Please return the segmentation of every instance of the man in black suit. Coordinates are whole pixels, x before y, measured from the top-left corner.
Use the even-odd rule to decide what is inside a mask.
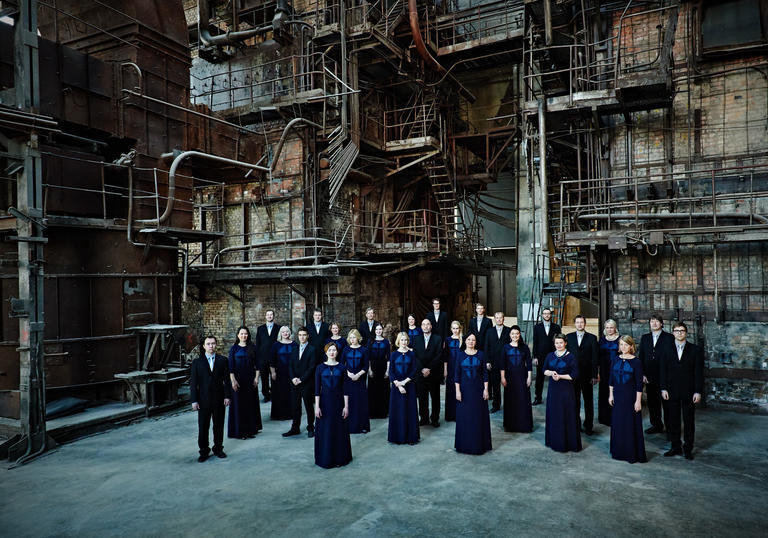
[[[441,303],[439,298],[436,297],[432,299],[433,311],[427,313],[426,318],[431,322],[433,334],[439,336],[442,341],[445,342],[447,337],[451,335],[450,327],[451,321],[447,312],[440,310]]]
[[[510,342],[510,328],[504,325],[504,321],[505,317],[503,312],[496,312],[494,315],[494,326],[486,332],[484,344],[484,351],[486,359],[486,366],[489,371],[489,398],[492,402],[491,413],[499,411],[501,404],[501,383],[500,370],[502,363],[502,351],[504,346]]]
[[[308,343],[308,331],[306,327],[300,327],[297,332],[299,345],[293,349],[289,362],[289,375],[291,380],[292,416],[292,425],[289,431],[282,433],[283,437],[287,437],[300,434],[301,412],[301,406],[303,401],[307,417],[307,437],[314,437],[314,403],[315,395],[314,391],[315,383],[314,375],[317,362],[316,352],[312,345]]]
[[[379,322],[375,321],[375,310],[371,307],[366,309],[365,315],[366,319],[359,324],[358,330],[362,337],[362,342],[359,343],[363,346],[367,346],[370,341],[375,338],[374,328]]]
[[[477,303],[475,308],[477,316],[470,319],[468,323],[466,336],[473,333],[476,337],[477,345],[477,350],[484,351],[484,342],[487,331],[491,329],[493,325],[492,321],[485,316],[485,309],[484,305]]]
[[[317,362],[322,362],[323,358],[323,351],[326,341],[331,335],[329,325],[323,321],[323,315],[321,310],[317,308],[313,312],[313,322],[308,325],[307,328],[309,336],[309,344],[314,348]]]
[[[430,423],[436,428],[440,426],[439,420],[440,410],[440,385],[442,381],[443,368],[442,339],[437,335],[432,333],[432,325],[428,319],[423,319],[421,326],[423,334],[415,336],[412,343],[412,347],[418,366],[420,374],[417,379],[417,389],[420,419],[420,425],[426,425]],[[429,413],[429,400],[431,396],[432,414]]]
[[[662,398],[668,401],[667,424],[671,447],[664,455],[669,456],[679,455],[684,452],[686,459],[693,459],[693,450],[695,427],[695,404],[700,403],[703,390],[704,358],[702,348],[686,341],[687,333],[687,326],[682,322],[677,322],[673,327],[674,342],[675,347],[672,356],[665,355],[662,359],[660,374],[660,385]],[[683,419],[683,427],[684,444],[681,448],[680,434],[681,425],[681,410]]]
[[[269,364],[272,345],[276,342],[279,336],[279,325],[274,320],[275,315],[273,310],[270,309],[265,312],[265,317],[266,323],[257,327],[255,344],[257,348],[259,363],[260,375],[262,382],[262,393],[264,398],[263,402],[269,402],[271,398],[270,385],[270,369]]]
[[[675,351],[675,338],[669,333],[663,331],[663,318],[658,314],[653,314],[649,320],[650,332],[642,335],[638,354],[642,364],[646,386],[647,402],[651,426],[644,431],[649,434],[664,432],[665,426],[668,422],[668,402],[661,397],[660,378],[660,368],[665,357],[674,357]]]
[[[213,418],[213,454],[220,458],[227,458],[223,450],[223,437],[225,409],[231,402],[231,386],[229,375],[227,359],[223,356],[216,353],[217,339],[213,336],[209,336],[204,339],[204,354],[193,360],[191,365],[190,394],[192,409],[198,412],[198,439],[199,453],[198,462],[203,462],[207,460],[211,450],[209,446],[209,428]]]
[[[585,331],[586,323],[585,317],[579,313],[574,319],[574,324],[576,331],[567,335],[567,348],[576,358],[579,372],[578,377],[574,382],[576,414],[580,416],[581,395],[584,399],[584,417],[583,428],[587,435],[593,435],[594,407],[593,387],[598,381],[598,341],[595,335]]]
[[[554,336],[561,333],[561,327],[557,324],[551,322],[552,314],[552,310],[546,306],[542,311],[542,322],[535,325],[533,332],[533,364],[536,368],[535,398],[532,405],[538,405],[542,403],[543,388],[545,377],[543,373],[543,369],[546,356],[551,352],[555,351],[554,342]]]

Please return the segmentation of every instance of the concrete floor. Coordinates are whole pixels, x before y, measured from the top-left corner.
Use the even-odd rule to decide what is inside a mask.
[[[608,452],[609,430],[601,425],[592,438],[583,437],[585,449],[579,454],[558,454],[544,446],[544,406],[534,407],[535,431],[531,434],[506,434],[501,429],[502,413],[492,415],[494,451],[480,457],[457,454],[453,449],[454,424],[422,428],[422,442],[415,446],[390,446],[386,440],[387,420],[373,420],[372,433],[352,436],[353,462],[344,468],[325,470],[313,465],[313,442],[303,436],[284,439],[280,434],[288,429],[289,422],[269,422],[267,406],[261,405],[266,429],[253,440],[225,440],[226,461],[214,458],[202,464],[196,462],[196,418],[194,412],[182,412],[141,421],[62,446],[30,464],[12,470],[0,469],[0,536],[20,536],[302,536],[525,535],[548,536],[765,536],[768,469],[768,417],[721,411],[698,412],[695,461],[661,456],[668,444],[657,434],[645,440],[650,462],[632,465],[612,460]]]

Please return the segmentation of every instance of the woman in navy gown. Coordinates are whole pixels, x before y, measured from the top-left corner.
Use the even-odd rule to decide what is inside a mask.
[[[315,368],[315,463],[319,466],[326,468],[338,467],[348,464],[352,459],[348,417],[349,411],[349,397],[346,390],[348,383],[345,367],[337,361],[338,349],[335,343],[330,343],[325,346],[326,361]]]
[[[291,329],[287,326],[282,326],[279,332],[279,339],[271,346],[270,370],[273,383],[271,400],[272,404],[270,418],[274,420],[292,420],[291,385],[289,370],[289,361],[294,348],[298,346],[291,338]]]
[[[632,337],[627,335],[619,337],[619,348],[620,354],[613,362],[610,373],[608,402],[613,408],[610,442],[610,451],[613,458],[631,463],[642,462],[647,462],[642,425],[642,411],[643,373],[641,361],[635,355],[635,343]]]
[[[349,399],[349,433],[367,433],[370,429],[367,383],[367,375],[369,368],[369,356],[368,349],[360,345],[362,338],[357,329],[353,329],[348,333],[347,340],[348,344],[341,355],[341,362],[346,367],[348,378],[346,382]]]
[[[392,384],[391,389],[389,414],[388,441],[395,444],[414,444],[418,442],[420,435],[416,388],[414,381],[418,371],[418,366],[413,352],[409,347],[409,339],[406,332],[400,332],[395,339],[396,350],[391,353],[387,367]]]
[[[454,374],[455,374],[456,363],[462,354],[463,344],[462,325],[457,321],[453,321],[450,327],[452,334],[446,339],[445,348],[444,372],[445,384],[445,422],[456,421],[456,399]]]
[[[254,437],[262,428],[258,391],[259,375],[257,349],[251,341],[251,336],[247,326],[242,326],[238,329],[236,342],[229,350],[228,361],[233,398],[228,412],[228,437],[245,439]]]
[[[544,363],[544,375],[550,378],[547,391],[545,437],[545,445],[559,452],[580,451],[582,447],[580,434],[579,417],[575,407],[574,382],[579,376],[577,360],[574,355],[566,350],[566,337],[562,334],[557,334],[554,339],[555,351],[548,354]]]
[[[598,402],[598,422],[607,426],[611,426],[611,419],[612,409],[608,402],[609,392],[609,381],[611,370],[611,365],[618,356],[619,350],[619,335],[616,322],[612,319],[605,320],[603,335],[599,341],[599,379]]]
[[[369,397],[369,410],[371,418],[384,418],[388,417],[390,392],[389,381],[387,371],[387,363],[391,352],[391,348],[389,340],[383,336],[383,328],[381,324],[377,323],[374,328],[375,338],[372,338],[368,345],[370,366],[368,371],[369,379],[368,395]]]
[[[475,334],[469,334],[465,341],[466,349],[462,352],[457,361],[454,373],[456,400],[455,448],[457,452],[480,455],[492,449],[489,411],[487,401],[489,396],[488,387],[488,372],[483,352],[476,349],[476,338]]]
[[[416,318],[414,314],[409,314],[407,317],[407,325],[404,330],[407,334],[411,343],[414,341],[415,336],[422,334],[422,330],[417,324]]]
[[[531,353],[527,345],[521,341],[521,331],[519,325],[513,325],[510,330],[510,343],[502,348],[501,383],[504,387],[504,416],[503,421],[505,432],[533,432],[533,421],[530,388],[532,376],[532,362]]]
[[[333,322],[329,327],[331,333],[330,337],[326,339],[325,344],[333,342],[337,347],[340,355],[347,344],[346,340],[341,336],[341,330],[340,326],[337,322]]]

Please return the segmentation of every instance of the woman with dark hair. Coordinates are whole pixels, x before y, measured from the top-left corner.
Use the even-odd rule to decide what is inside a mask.
[[[228,437],[245,439],[254,437],[262,428],[258,391],[259,375],[257,349],[251,341],[250,330],[245,326],[238,327],[236,340],[229,350],[228,361],[233,396],[228,415]]]
[[[340,355],[347,344],[347,341],[340,335],[341,328],[339,323],[334,322],[330,324],[329,328],[331,335],[327,340],[326,338],[325,344],[330,343],[334,343],[337,347]]]
[[[387,367],[389,377],[392,382],[391,387],[388,433],[388,442],[396,444],[414,444],[418,442],[420,435],[416,388],[414,381],[418,372],[418,365],[413,352],[409,347],[409,339],[406,332],[401,332],[396,336],[395,343],[396,349],[391,353]]]
[[[326,361],[317,366],[315,372],[315,414],[316,418],[315,433],[315,463],[319,466],[326,468],[338,467],[348,464],[352,459],[348,417],[349,411],[349,397],[347,391],[348,381],[344,366],[337,361],[338,349],[336,343],[327,343],[325,349]]]
[[[270,369],[272,381],[271,420],[292,420],[292,406],[291,395],[292,385],[289,368],[289,362],[294,349],[299,345],[291,339],[291,329],[287,326],[282,326],[279,331],[279,338],[271,347]]]
[[[414,314],[408,314],[407,319],[407,323],[406,327],[403,332],[406,332],[410,342],[412,343],[415,337],[422,334],[422,329],[418,326],[416,318]]]
[[[456,414],[455,447],[457,452],[478,455],[492,449],[489,411],[487,401],[489,397],[488,384],[488,372],[483,352],[476,349],[477,339],[475,334],[471,333],[466,338],[465,343],[466,349],[462,351],[456,363],[454,375],[454,382],[456,398]]]
[[[612,319],[607,319],[604,323],[603,335],[598,342],[599,370],[598,409],[598,422],[607,426],[611,426],[611,417],[612,411],[611,406],[608,401],[609,395],[609,380],[611,373],[612,364],[617,359],[619,352],[619,334],[616,322]]]
[[[457,361],[460,359],[464,346],[462,328],[460,322],[454,320],[450,326],[452,335],[446,338],[444,353],[445,403],[445,422],[456,421],[456,402],[455,381],[454,376]]]
[[[502,362],[500,370],[501,382],[504,388],[504,416],[503,421],[505,432],[533,432],[533,424],[530,388],[532,376],[532,360],[531,353],[528,347],[521,339],[521,328],[517,325],[513,325],[510,329],[510,342],[502,348]]]
[[[548,354],[544,363],[544,375],[549,378],[546,408],[545,445],[559,452],[578,451],[582,449],[579,424],[579,415],[575,406],[575,397],[574,382],[578,379],[579,373],[576,357],[566,349],[566,336],[558,333],[554,338],[555,351]]]
[[[353,329],[348,333],[347,340],[348,344],[341,355],[341,363],[346,367],[348,377],[345,381],[349,398],[349,433],[367,433],[370,429],[367,386],[366,380],[369,367],[369,353],[367,348],[361,345],[362,339],[359,330]]]
[[[610,440],[610,451],[613,458],[631,463],[642,462],[647,462],[642,425],[642,405],[643,379],[642,363],[635,355],[635,342],[631,336],[625,335],[619,338],[619,348],[620,354],[613,361],[610,371],[608,403],[613,407]]]
[[[391,348],[389,340],[383,336],[383,328],[381,324],[377,323],[374,328],[375,337],[369,342],[369,360],[370,364],[368,372],[369,378],[368,396],[369,398],[369,412],[371,418],[386,418],[388,415],[390,390],[387,369],[387,362],[391,353]]]

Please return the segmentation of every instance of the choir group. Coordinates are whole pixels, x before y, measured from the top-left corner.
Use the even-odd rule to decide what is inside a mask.
[[[686,341],[687,328],[683,322],[675,323],[672,334],[665,333],[660,315],[650,317],[650,332],[641,338],[639,354],[632,336],[620,335],[615,321],[607,319],[601,339],[585,330],[586,320],[581,314],[574,319],[575,331],[565,336],[547,308],[533,331],[533,352],[523,340],[520,326],[505,326],[503,312],[495,313],[491,322],[480,303],[466,326],[450,320],[435,297],[432,309],[418,326],[415,315],[407,316],[407,326],[395,336],[393,347],[371,307],[358,327],[343,336],[338,323],[327,324],[320,309],[314,310],[312,323],[298,329],[295,342],[289,326],[278,326],[270,309],[253,342],[248,327],[240,327],[227,357],[216,354],[216,337],[205,338],[203,355],[192,362],[190,383],[192,407],[198,412],[200,463],[210,457],[209,428],[213,420],[213,454],[224,459],[223,438],[225,407],[229,406],[228,437],[246,439],[255,436],[262,428],[258,391],[260,378],[264,402],[271,402],[270,419],[293,421],[285,437],[301,434],[302,405],[305,409],[307,437],[314,438],[316,465],[327,468],[345,465],[352,460],[350,434],[370,432],[372,418],[388,418],[388,441],[397,444],[417,444],[422,426],[440,427],[440,386],[445,383],[444,422],[455,422],[455,450],[466,454],[481,454],[492,449],[490,415],[503,407],[503,428],[509,432],[533,432],[532,406],[542,404],[544,378],[549,378],[546,402],[545,445],[556,451],[581,451],[581,432],[593,435],[593,385],[598,384],[598,422],[610,427],[610,451],[613,458],[633,463],[647,461],[642,424],[642,395],[645,387],[651,425],[645,433],[666,433],[672,445],[664,456],[682,454],[693,459],[694,409],[703,391],[703,355],[699,347]],[[537,368],[534,398],[531,402],[532,367]],[[684,445],[680,442],[681,412],[684,424]],[[584,421],[580,421],[581,397],[584,401]]]

